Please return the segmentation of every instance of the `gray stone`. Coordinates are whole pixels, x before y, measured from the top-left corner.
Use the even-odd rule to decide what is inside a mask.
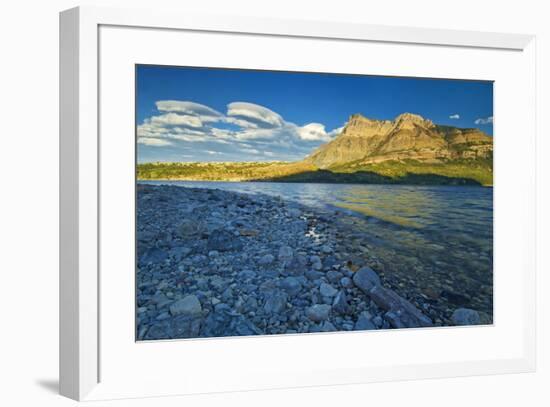
[[[159,293],[152,297],[151,302],[155,304],[158,310],[172,303],[173,301],[161,293]]]
[[[143,340],[147,332],[148,328],[147,326],[141,326],[138,333],[138,340]]]
[[[340,272],[333,270],[329,270],[326,274],[326,278],[332,283],[337,284],[340,279],[342,278],[342,274]]]
[[[201,313],[202,309],[200,302],[195,295],[188,295],[183,298],[173,303],[170,307],[170,313],[175,316],[176,315],[198,315]]]
[[[286,304],[288,299],[287,294],[279,290],[275,290],[265,294],[264,312],[268,315],[279,314],[283,312],[286,308]]]
[[[256,273],[254,271],[250,270],[244,270],[238,273],[239,280],[240,279],[244,281],[248,281],[251,280],[256,277]]]
[[[215,276],[210,279],[210,284],[214,290],[220,291],[225,285],[225,280],[218,276]]]
[[[326,304],[317,304],[310,307],[306,309],[306,316],[311,320],[315,322],[321,322],[327,320],[329,316],[331,310],[331,306]]]
[[[333,250],[331,246],[325,244],[321,247],[321,251],[326,254],[328,254],[332,253]]]
[[[362,312],[359,316],[355,324],[354,329],[355,330],[371,330],[376,329],[376,328],[375,324],[371,321],[370,315],[366,312]],[[380,318],[380,322],[382,323],[382,321]]]
[[[227,336],[226,330],[230,323],[231,317],[227,313],[226,309],[219,306],[223,306],[227,304],[219,303],[221,304],[216,305],[214,312],[209,313],[202,324],[201,337],[214,337]]]
[[[324,297],[334,297],[337,293],[338,291],[333,287],[329,284],[325,283],[322,283],[320,286],[320,294]]]
[[[381,328],[383,325],[384,321],[382,317],[378,315],[373,318],[372,317],[372,322],[374,323],[377,328]]]
[[[353,281],[355,285],[365,293],[368,294],[371,289],[375,286],[381,285],[380,279],[376,272],[369,267],[365,266],[360,269],[354,273],[353,277]]]
[[[295,208],[289,208],[287,211],[288,214],[292,217],[300,217],[302,213],[299,209]]]
[[[167,339],[171,338],[171,324],[169,320],[164,320],[150,326],[150,327],[144,337],[144,339],[148,340]]]
[[[354,285],[352,280],[348,277],[344,277],[340,279],[340,285],[344,288],[352,288],[353,286]]]
[[[176,246],[178,247],[174,247],[169,251],[169,255],[179,261],[191,253],[193,251],[189,248],[184,246]]]
[[[476,325],[480,324],[481,320],[480,316],[478,312],[472,309],[464,308],[457,308],[453,313],[451,317],[452,322],[456,325]]]
[[[251,296],[252,297],[248,297],[244,305],[245,310],[249,312],[254,312],[256,311],[258,306],[258,302],[256,298]]]
[[[231,287],[227,287],[222,294],[222,300],[226,302],[228,302],[232,299],[233,295],[234,295],[233,290]]]
[[[180,315],[173,318],[171,323],[172,333],[172,338],[191,338],[198,337],[199,335],[201,324],[201,318],[196,315]]]
[[[170,313],[166,311],[164,311],[157,315],[155,319],[159,321],[164,320],[170,318]]]
[[[286,246],[281,246],[278,253],[278,257],[279,261],[285,262],[289,262],[292,260],[293,256],[293,251],[291,247],[284,245]]]
[[[207,290],[208,288],[208,280],[205,278],[197,278],[196,280],[196,284],[199,289],[203,290]]]
[[[164,262],[168,257],[168,253],[163,250],[157,248],[153,248],[148,250],[142,255],[140,259],[140,263],[144,265],[152,263],[155,264]]]
[[[323,266],[322,267],[322,263],[320,257],[316,255],[314,255],[310,257],[310,260],[312,264],[312,268],[315,270],[321,270]]]
[[[234,330],[236,334],[241,336],[258,335],[262,333],[253,323],[244,317],[239,317],[234,324]]]
[[[259,259],[259,264],[264,265],[268,265],[274,262],[274,256],[271,254],[266,254]]]
[[[321,332],[332,332],[337,331],[337,329],[330,321],[326,321],[322,324],[321,328]]]
[[[343,315],[348,314],[351,310],[347,297],[344,291],[339,291],[334,300],[332,307],[334,310],[336,312]]]
[[[299,274],[303,274],[306,269],[307,265],[307,259],[304,255],[300,254],[295,254],[297,255],[294,255],[291,261],[285,263],[285,269],[291,274],[297,275]]]
[[[205,232],[206,229],[203,223],[192,219],[184,219],[178,227],[177,231],[179,236],[184,239],[193,238],[199,238],[201,234]]]
[[[317,255],[313,255],[311,256],[310,257],[310,261],[312,264],[318,262],[322,261],[321,260],[319,256]]]
[[[424,327],[433,326],[433,322],[412,304],[393,291],[385,288],[377,284],[369,291],[369,295],[372,301],[378,306],[387,312],[384,316],[387,321],[395,328],[399,328]]]
[[[313,270],[308,270],[310,269],[306,270],[304,274],[307,279],[313,281],[321,278],[323,274],[321,272]]]
[[[243,246],[242,242],[231,233],[224,229],[217,229],[212,232],[208,238],[207,245],[208,250],[213,251],[234,251],[241,250]]]
[[[300,292],[302,287],[300,282],[297,278],[293,277],[286,277],[281,281],[280,286],[281,288],[291,296],[295,296],[296,295]]]

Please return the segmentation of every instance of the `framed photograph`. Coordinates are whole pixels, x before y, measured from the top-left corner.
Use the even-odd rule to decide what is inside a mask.
[[[80,7],[60,13],[60,211],[61,215],[60,324],[60,388],[63,395],[80,400],[170,395],[533,371],[535,356],[535,243],[535,41],[532,36],[334,23],[200,15]]]

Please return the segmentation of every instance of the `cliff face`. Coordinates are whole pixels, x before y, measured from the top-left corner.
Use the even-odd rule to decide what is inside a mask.
[[[333,166],[359,160],[366,164],[394,160],[412,159],[427,162],[439,162],[445,160],[485,158],[492,157],[493,141],[491,137],[477,129],[463,129],[447,126],[439,126],[421,116],[409,113],[404,113],[392,120],[371,120],[359,114],[352,115],[340,135],[328,143],[321,146],[305,160],[320,168],[329,168]]]

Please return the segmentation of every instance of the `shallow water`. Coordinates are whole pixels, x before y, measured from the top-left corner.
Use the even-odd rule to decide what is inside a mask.
[[[156,181],[146,181],[151,184],[166,184],[204,188],[215,188],[244,193],[261,193],[277,196],[303,204],[328,209],[338,208],[352,216],[342,219],[343,223],[347,222],[361,232],[350,237],[358,248],[366,248],[384,275],[393,285],[414,291],[426,298],[448,308],[448,313],[460,306],[470,307],[492,315],[493,199],[493,189],[482,187],[330,184],[296,183],[227,182]]]

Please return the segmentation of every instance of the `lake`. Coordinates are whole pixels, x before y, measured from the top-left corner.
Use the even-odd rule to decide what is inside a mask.
[[[448,307],[447,315],[459,306],[469,307],[486,313],[492,319],[493,307],[493,188],[471,186],[425,186],[289,183],[239,182],[140,181],[149,184],[165,184],[201,188],[214,188],[250,194],[263,193],[325,210],[338,210],[342,212],[342,222],[348,222],[358,232],[348,238],[355,240],[358,249],[367,252],[387,283],[396,289],[402,288],[416,293],[440,308]]]

